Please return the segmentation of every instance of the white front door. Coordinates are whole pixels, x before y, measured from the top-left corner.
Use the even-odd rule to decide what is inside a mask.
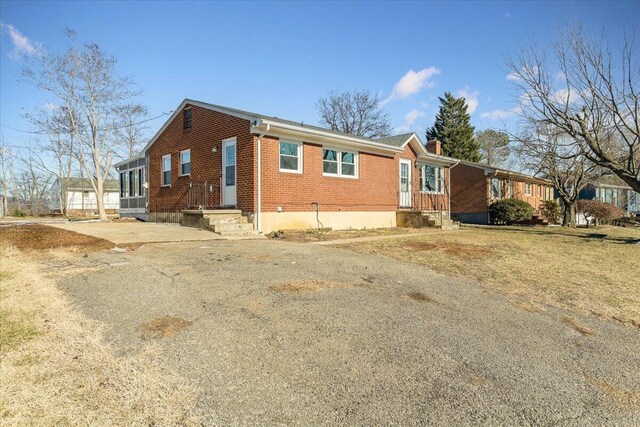
[[[223,206],[237,206],[236,179],[236,139],[233,138],[222,142],[222,202]]]
[[[411,192],[412,185],[411,180],[411,160],[407,159],[400,159],[399,182],[399,203],[400,207],[404,208],[408,208],[412,207]]]

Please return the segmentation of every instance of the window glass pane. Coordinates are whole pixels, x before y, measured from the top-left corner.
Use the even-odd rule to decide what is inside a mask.
[[[436,169],[437,180],[437,184],[436,191],[439,193],[443,192],[444,183],[443,182],[443,173],[442,168],[438,167]]]
[[[354,153],[344,152],[342,154],[342,163],[354,164]]]
[[[425,191],[437,191],[436,184],[436,171],[434,167],[427,165],[425,165]]]
[[[236,163],[236,146],[234,145],[227,145],[225,149],[225,156],[226,164],[229,165],[235,165]]]
[[[400,164],[401,170],[401,176],[400,180],[401,192],[405,192],[409,191],[409,168],[407,164],[403,163]]]
[[[168,171],[163,172],[163,185],[169,185],[171,180],[171,172],[170,170]]]
[[[225,166],[225,185],[227,186],[231,186],[235,185],[235,165]]]
[[[495,178],[493,178],[492,181],[492,195],[494,198],[498,198],[500,197],[500,193],[499,180]]]
[[[131,170],[129,172],[129,196],[134,196],[135,181],[134,180],[134,172],[135,171]]]
[[[280,154],[284,155],[293,156],[297,156],[298,154],[298,145],[293,143],[280,142]]]
[[[181,174],[184,175],[189,175],[190,173],[190,163],[186,163],[181,165]]]
[[[353,176],[355,176],[355,166],[352,164],[343,164],[342,167],[342,175]]]
[[[328,161],[337,161],[337,152],[333,150],[329,150],[323,149],[323,160]]]
[[[338,162],[324,161],[323,164],[323,171],[324,173],[333,174],[337,174],[338,172]]]
[[[280,167],[281,169],[292,170],[298,170],[298,158],[296,157],[282,156],[280,158]]]
[[[141,196],[143,195],[143,179],[144,181],[143,174],[143,169],[141,168],[139,169],[138,170],[138,195]]]
[[[190,150],[186,151],[181,152],[181,163],[190,163]]]
[[[125,174],[124,173],[120,173],[120,196],[123,197],[124,197],[125,193],[125,177],[124,179]]]
[[[162,158],[162,167],[163,171],[167,171],[170,170],[170,157],[168,156]]]

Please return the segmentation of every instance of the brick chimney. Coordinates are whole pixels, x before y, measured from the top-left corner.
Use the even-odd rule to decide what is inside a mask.
[[[427,142],[426,146],[426,150],[437,155],[441,155],[441,143],[439,140],[435,139],[436,140],[431,140]]]

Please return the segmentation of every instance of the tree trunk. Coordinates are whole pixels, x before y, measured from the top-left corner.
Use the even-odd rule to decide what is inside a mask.
[[[563,226],[568,227],[575,227],[576,223],[575,224],[576,218],[576,202],[574,201],[566,200],[562,199],[564,209],[563,210]]]
[[[97,187],[96,198],[99,216],[99,220],[104,221],[108,220],[105,207],[104,200],[104,181],[101,179],[97,179],[96,186]]]

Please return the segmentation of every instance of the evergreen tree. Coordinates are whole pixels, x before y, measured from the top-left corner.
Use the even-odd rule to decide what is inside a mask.
[[[438,112],[434,126],[426,130],[426,136],[427,140],[438,139],[442,144],[442,154],[459,159],[475,162],[479,162],[481,158],[479,151],[479,145],[474,138],[474,128],[470,123],[470,117],[467,111],[467,106],[464,98],[455,98],[451,93],[446,92],[443,97],[439,97],[441,105]]]

